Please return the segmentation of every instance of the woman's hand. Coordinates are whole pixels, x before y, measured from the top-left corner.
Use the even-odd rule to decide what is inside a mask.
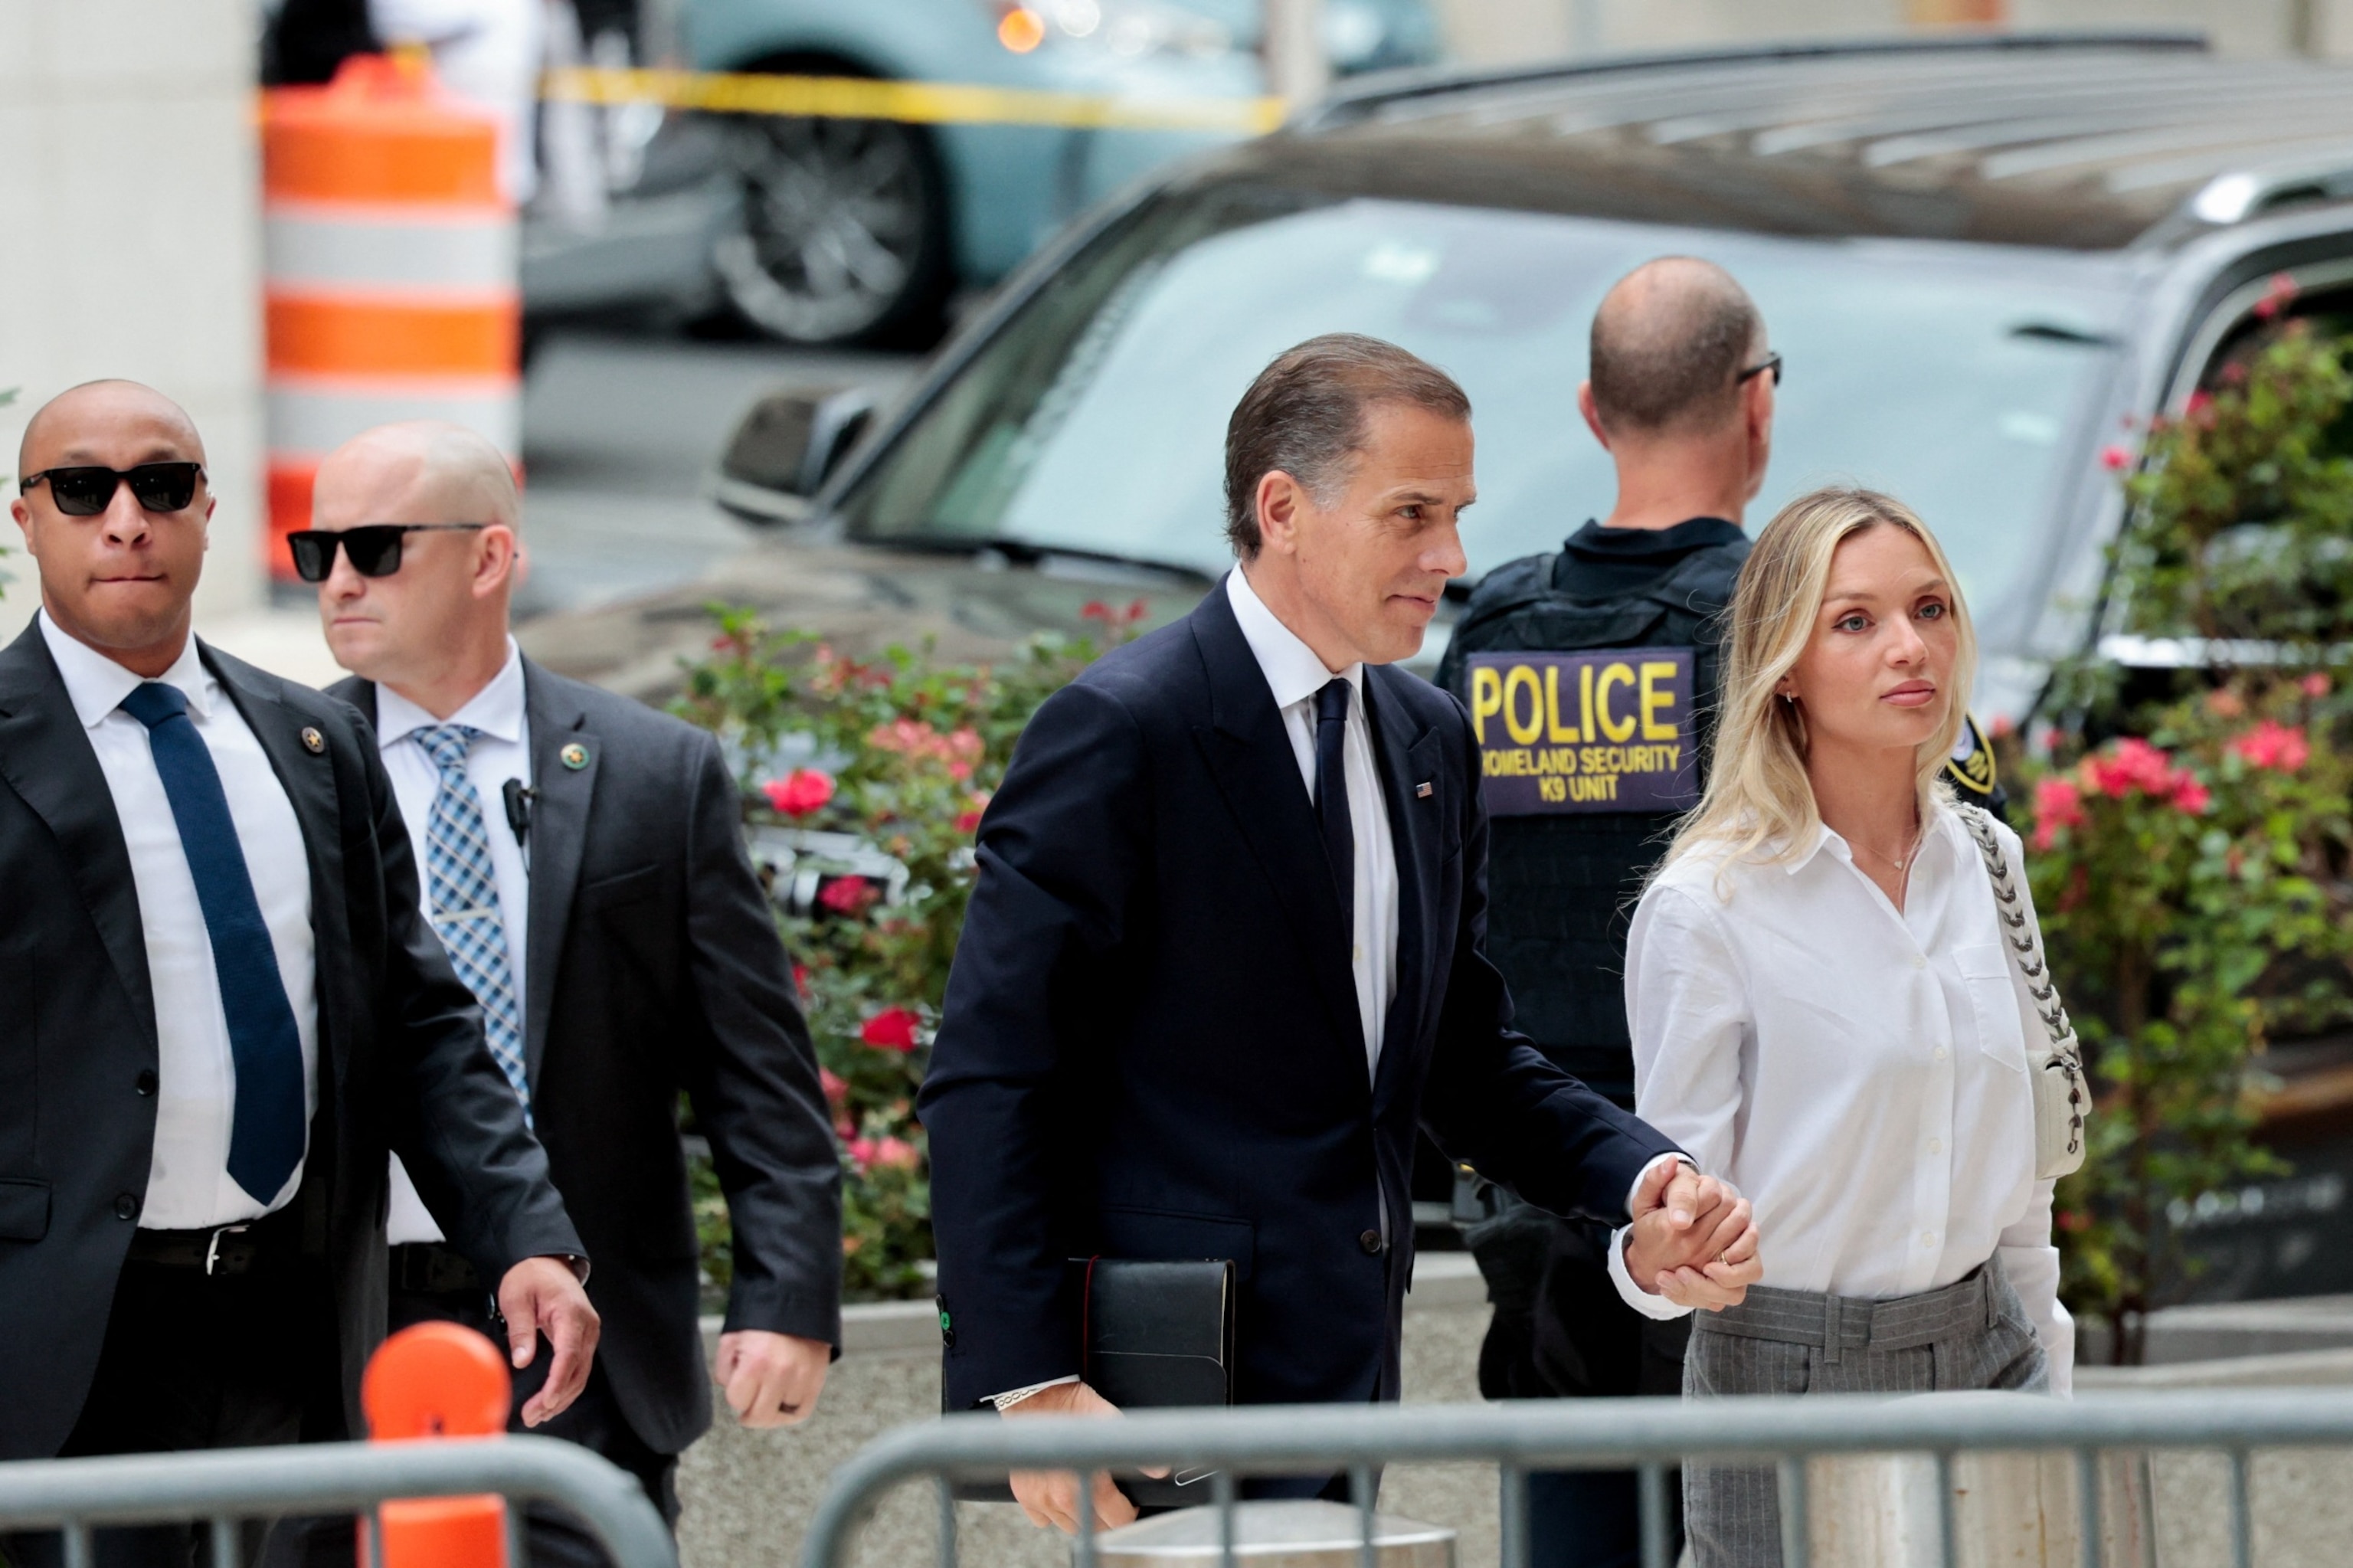
[[[1662,1161],[1647,1173],[1634,1199],[1634,1220],[1626,1238],[1625,1261],[1630,1277],[1646,1292],[1664,1295],[1679,1306],[1720,1309],[1742,1301],[1746,1287],[1761,1278],[1757,1235],[1749,1202],[1727,1181],[1702,1174],[1682,1161]]]
[[[1752,1222],[1718,1255],[1696,1268],[1685,1266],[1662,1272],[1655,1280],[1659,1292],[1679,1306],[1718,1311],[1744,1301],[1746,1287],[1761,1280],[1762,1269],[1758,1232]]]

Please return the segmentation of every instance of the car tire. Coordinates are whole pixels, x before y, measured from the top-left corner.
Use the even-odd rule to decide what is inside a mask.
[[[948,212],[939,159],[921,127],[888,121],[732,115],[724,132],[728,165],[742,185],[741,218],[715,244],[712,264],[730,307],[755,329],[781,341],[807,345],[893,343],[936,336],[948,282]]]

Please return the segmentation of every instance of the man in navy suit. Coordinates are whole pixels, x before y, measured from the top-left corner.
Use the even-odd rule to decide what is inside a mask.
[[[1448,580],[1467,570],[1456,527],[1474,492],[1468,398],[1446,375],[1392,344],[1343,334],[1301,344],[1267,366],[1235,409],[1227,437],[1228,530],[1240,563],[1188,617],[1107,656],[1037,713],[979,831],[979,873],[920,1107],[931,1146],[948,1405],[1029,1413],[1110,1410],[1080,1379],[1082,1312],[1067,1258],[1232,1258],[1239,1276],[1237,1398],[1253,1404],[1397,1399],[1402,1303],[1413,1260],[1408,1173],[1417,1123],[1450,1152],[1545,1209],[1624,1225],[1612,1266],[1682,1302],[1735,1303],[1761,1272],[1746,1202],[1691,1169],[1667,1139],[1555,1067],[1511,1027],[1506,988],[1483,954],[1487,827],[1469,716],[1451,696],[1388,665],[1417,652]],[[1013,1485],[1032,1521],[1076,1529],[1076,1478],[1030,1473]],[[1106,1527],[1134,1515],[1105,1477],[1089,1502]]]

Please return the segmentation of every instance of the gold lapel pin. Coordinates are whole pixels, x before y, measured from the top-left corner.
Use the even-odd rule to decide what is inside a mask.
[[[567,769],[577,770],[586,768],[589,760],[589,754],[585,747],[576,742],[565,747],[559,754],[561,762]]]
[[[1423,781],[1416,785],[1415,794],[1417,799],[1428,799],[1433,794],[1433,784],[1429,781]]]
[[[316,726],[305,726],[300,733],[300,738],[306,748],[314,755],[322,754],[326,748],[325,737]]]

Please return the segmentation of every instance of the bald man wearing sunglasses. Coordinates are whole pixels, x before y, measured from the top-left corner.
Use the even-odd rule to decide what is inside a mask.
[[[183,409],[148,387],[104,381],[68,390],[37,412],[24,434],[13,513],[38,573],[39,613],[0,662],[0,1459],[243,1446],[360,1436],[359,1372],[384,1329],[384,1210],[387,1151],[398,1150],[459,1245],[500,1294],[513,1359],[544,1372],[534,1423],[561,1412],[586,1384],[598,1323],[581,1284],[586,1251],[548,1179],[546,1158],[487,1047],[481,1013],[417,909],[417,864],[374,744],[349,705],[249,667],[194,638],[190,616],[213,510],[200,440]],[[189,1562],[189,1530],[100,1531],[100,1563]],[[54,1537],[6,1542],[20,1565],[58,1560]]]
[[[839,1333],[839,1166],[811,1043],[795,1000],[789,963],[741,839],[739,792],[712,736],[638,703],[550,673],[522,655],[509,632],[510,599],[522,569],[519,498],[508,463],[485,438],[457,426],[418,421],[369,431],[328,457],[315,481],[313,529],[291,537],[297,570],[318,586],[322,627],[337,660],[357,677],[332,689],[369,718],[423,864],[427,913],[490,1014],[491,1044],[547,1149],[555,1182],[601,1263],[588,1287],[607,1326],[596,1372],[578,1404],[545,1430],[586,1445],[631,1472],[672,1519],[676,1456],[711,1424],[714,1378],[744,1426],[787,1425],[814,1411]],[[702,1370],[696,1246],[675,1115],[684,1090],[712,1146],[732,1221],[733,1278],[715,1368]],[[450,1319],[486,1328],[482,1293],[396,1175],[392,1213],[393,1320]],[[588,1542],[535,1510],[530,1547],[536,1564],[594,1562]]]

